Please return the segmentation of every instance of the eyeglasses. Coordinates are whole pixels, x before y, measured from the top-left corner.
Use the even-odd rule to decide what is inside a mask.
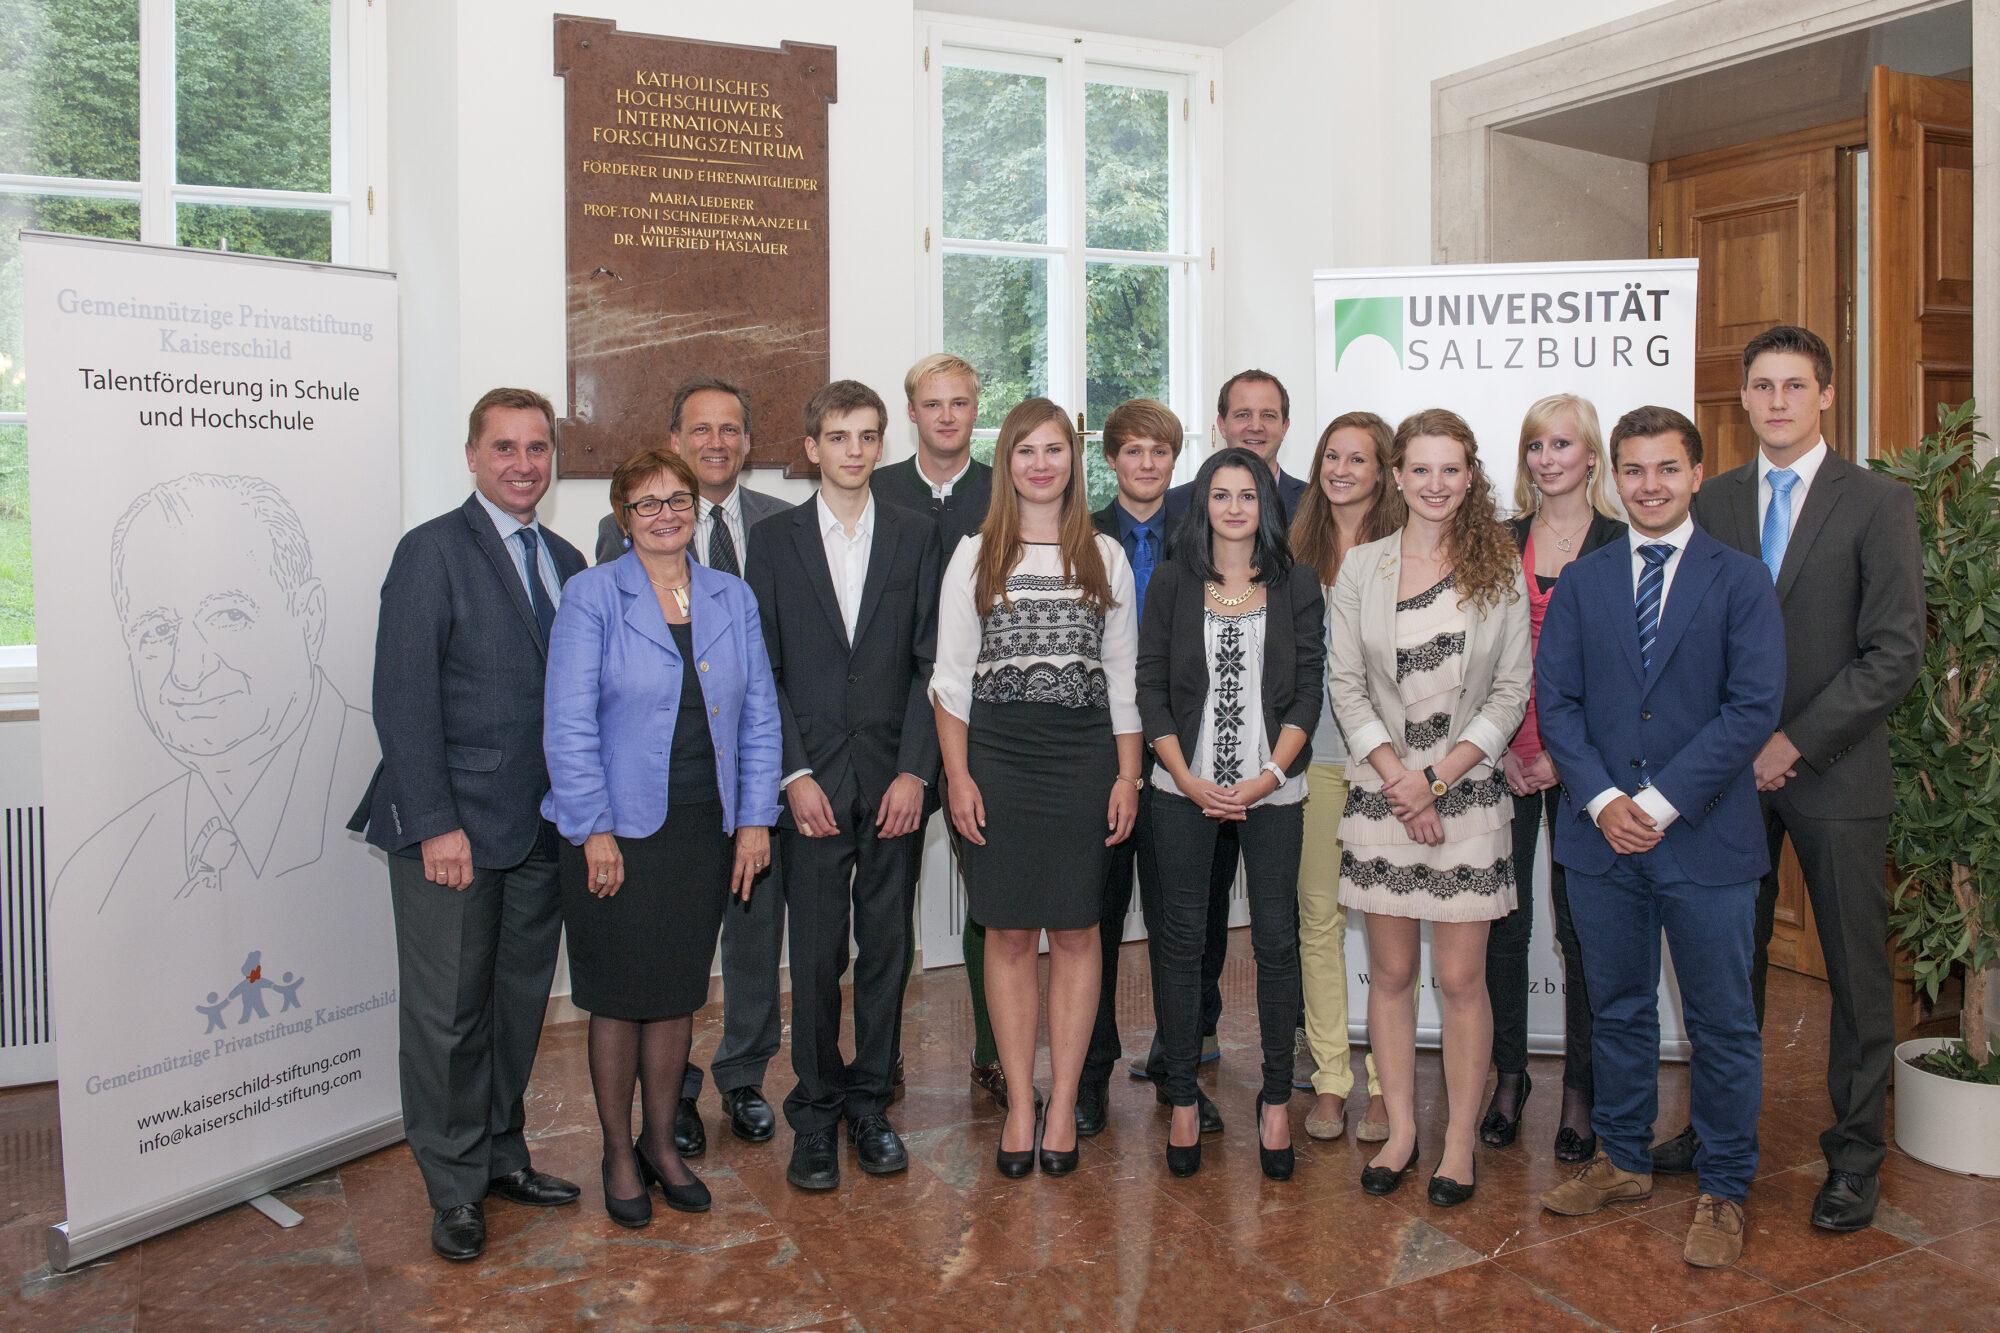
[[[683,512],[693,507],[696,497],[689,491],[680,491],[664,500],[651,496],[625,503],[622,507],[625,511],[634,512],[643,517],[656,517],[663,508],[670,508],[677,512]]]

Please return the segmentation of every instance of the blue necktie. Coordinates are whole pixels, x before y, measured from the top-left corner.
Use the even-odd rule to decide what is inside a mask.
[[[1675,550],[1671,544],[1650,543],[1639,547],[1639,553],[1646,563],[1638,584],[1636,602],[1640,651],[1643,669],[1650,669],[1652,652],[1658,631],[1663,600],[1664,566]]]
[[[1134,531],[1135,550],[1132,562],[1136,600],[1135,611],[1141,616],[1148,583],[1158,561],[1154,547],[1155,538],[1151,528],[1142,526]]]
[[[1762,559],[1776,583],[1781,569],[1792,529],[1791,490],[1800,478],[1791,469],[1775,469],[1768,474],[1772,496],[1764,517],[1760,540]]]
[[[536,530],[525,527],[518,531],[526,557],[530,598],[544,641],[548,639],[556,611],[554,602],[542,576],[539,559],[539,545]]]

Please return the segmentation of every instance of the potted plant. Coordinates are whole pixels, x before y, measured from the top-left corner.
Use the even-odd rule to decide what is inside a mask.
[[[1975,404],[1969,401],[1955,409],[1939,408],[1940,429],[1893,459],[1873,460],[1875,470],[1908,483],[1913,493],[1922,545],[1929,634],[1920,677],[1889,723],[1896,798],[1890,847],[1901,878],[1891,891],[1890,925],[1911,959],[1913,982],[1935,1003],[1941,982],[1958,970],[1965,986],[1960,1038],[1903,1041],[1896,1050],[1896,1141],[1909,1155],[1946,1169],[2000,1177],[2000,1057],[1990,1049],[1985,1006],[1988,979],[2000,963],[2000,649],[2000,460],[1976,461]]]

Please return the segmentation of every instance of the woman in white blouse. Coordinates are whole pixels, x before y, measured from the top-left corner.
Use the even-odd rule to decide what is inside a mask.
[[[1065,411],[1046,398],[1032,398],[1010,411],[998,435],[992,503],[980,531],[960,542],[944,576],[931,695],[937,719],[948,807],[958,837],[971,917],[986,929],[985,986],[999,1057],[1010,1088],[1031,1088],[1039,1021],[1038,940],[1045,929],[1050,942],[1049,1025],[1052,1078],[1045,1132],[1038,1146],[1034,1098],[1012,1097],[996,1157],[1000,1174],[1017,1179],[1038,1165],[1046,1175],[1068,1174],[1077,1164],[1074,1106],[1080,1073],[1096,1012],[1101,971],[1097,916],[1111,846],[1129,836],[1137,811],[1141,749],[1133,680],[1137,632],[1132,574],[1118,542],[1093,530],[1079,443]]]
[[[1174,1176],[1192,1175],[1200,1166],[1199,1095],[1194,1076],[1200,1049],[1200,968],[1213,852],[1221,822],[1236,822],[1246,868],[1262,1053],[1262,1086],[1257,1100],[1260,1164],[1270,1179],[1289,1179],[1295,1166],[1286,1106],[1291,1097],[1293,1034],[1299,1018],[1298,878],[1310,740],[1319,722],[1324,660],[1324,604],[1316,569],[1291,559],[1280,494],[1271,468],[1248,450],[1228,448],[1203,463],[1173,541],[1173,558],[1152,575],[1138,661],[1138,703],[1155,756],[1152,828],[1160,879],[1159,929],[1151,936],[1153,974],[1166,1063],[1166,1092],[1173,1109],[1165,1158]]]

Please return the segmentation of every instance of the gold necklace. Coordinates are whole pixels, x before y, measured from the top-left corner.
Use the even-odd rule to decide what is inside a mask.
[[[1537,518],[1557,539],[1556,544],[1559,550],[1566,553],[1572,551],[1572,543],[1575,537],[1588,529],[1589,523],[1588,519],[1567,537],[1560,533],[1548,519],[1545,514],[1538,513]]]
[[[1221,606],[1232,608],[1243,605],[1256,593],[1257,586],[1253,579],[1243,593],[1233,598],[1225,597],[1217,584],[1213,581],[1205,581],[1205,589],[1208,596]]]
[[[680,612],[685,615],[689,613],[689,604],[688,590],[691,580],[680,585],[675,586],[664,584],[649,577],[649,581],[655,587],[671,594]]]

